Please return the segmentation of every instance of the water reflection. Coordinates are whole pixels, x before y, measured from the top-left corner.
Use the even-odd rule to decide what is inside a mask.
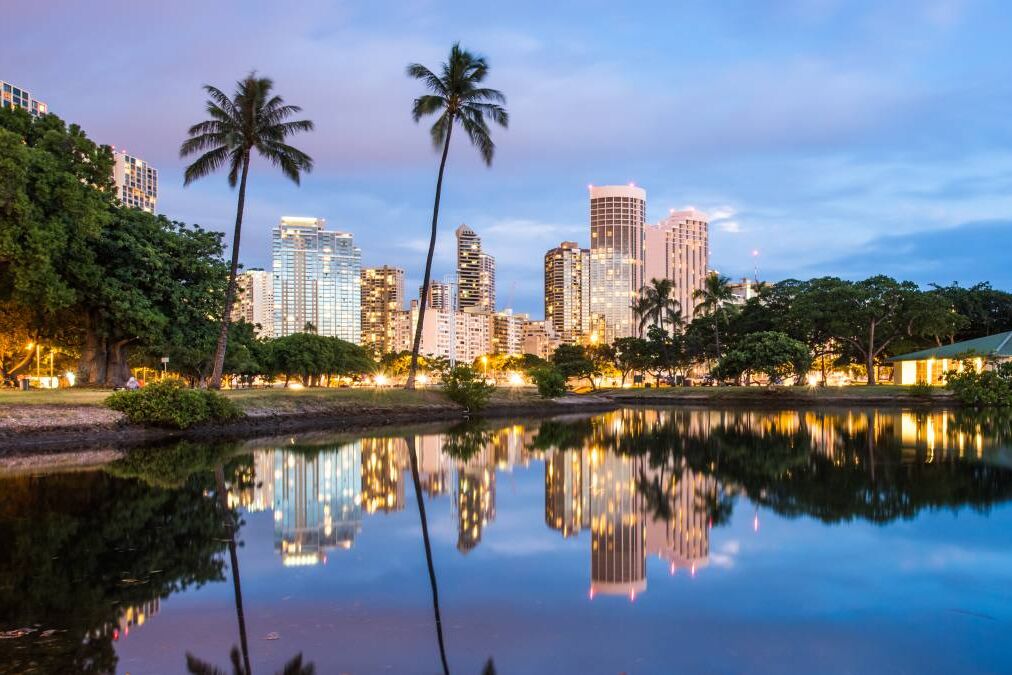
[[[565,568],[565,574],[579,575],[589,597],[613,595],[634,600],[648,591],[648,571],[691,577],[719,561],[720,531],[737,508],[758,519],[760,507],[783,517],[806,516],[831,524],[855,520],[880,523],[913,517],[924,509],[986,509],[1012,498],[1011,427],[1009,417],[947,412],[665,410],[633,409],[589,417],[575,416],[529,424],[479,425],[395,438],[376,436],[338,441],[254,443],[242,448],[183,445],[140,452],[102,472],[0,479],[0,631],[27,630],[24,636],[0,641],[0,672],[113,672],[116,666],[116,645],[159,621],[169,595],[231,576],[243,669],[249,670],[238,559],[245,527],[235,512],[261,513],[273,522],[273,541],[253,538],[246,546],[261,547],[278,568],[319,565],[351,548],[372,521],[419,509],[441,653],[444,645],[433,546],[439,551],[443,541],[427,539],[435,521],[456,534],[446,548],[454,557],[475,552],[509,516],[510,471],[538,471],[538,508],[549,531],[579,549],[587,565]],[[425,515],[426,502],[446,505]],[[232,632],[222,640],[224,648],[236,640]]]

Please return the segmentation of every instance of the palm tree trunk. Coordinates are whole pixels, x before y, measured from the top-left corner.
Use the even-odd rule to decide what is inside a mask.
[[[449,675],[449,670],[446,655],[439,604],[437,582],[434,567],[430,542],[427,525],[427,521],[415,447],[415,436],[407,436],[406,440],[415,492],[420,518],[429,577],[432,595],[433,605],[440,656],[444,674]]]
[[[236,527],[228,507],[222,464],[218,463],[215,468],[216,489],[223,514],[226,519],[226,526],[229,536],[228,540],[232,572],[237,619],[240,633],[240,641],[246,675],[251,675],[251,671],[244,613],[242,601],[241,584],[238,565],[237,550],[235,535]]]
[[[243,218],[246,188],[250,159],[248,150],[244,157],[238,197],[237,211],[233,237],[231,262],[229,278],[220,330],[215,353],[214,364],[210,383],[210,387],[214,389],[220,389],[231,314],[236,291],[241,228]]]
[[[433,210],[430,240],[423,279],[422,296],[420,300],[418,321],[416,327],[408,376],[405,388],[411,390],[415,389],[415,381],[424,319],[429,292],[432,262],[437,235],[437,226],[442,184],[453,125],[453,119],[452,114],[448,121],[447,132],[442,153],[438,174]]]

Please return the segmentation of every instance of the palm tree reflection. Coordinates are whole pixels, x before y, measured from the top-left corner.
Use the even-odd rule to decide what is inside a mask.
[[[438,589],[431,548],[422,488],[419,473],[414,436],[408,435],[406,440],[415,494],[421,523],[424,546],[432,595],[435,622],[440,655],[444,675],[449,675],[449,670],[446,655],[438,597]]]
[[[238,564],[237,549],[235,534],[237,527],[233,514],[228,504],[224,478],[223,464],[219,463],[215,466],[216,491],[225,522],[225,528],[228,535],[228,544],[230,556],[237,618],[239,629],[244,673],[248,675],[252,672],[250,664],[247,636],[242,600],[241,584]],[[188,654],[188,662],[190,658]]]
[[[225,671],[195,657],[187,652],[187,671],[192,675],[226,675]],[[278,675],[315,675],[315,666],[311,663],[303,664],[301,652],[287,662]],[[230,652],[230,659],[232,666],[232,675],[251,675],[247,665],[245,669],[240,659],[239,649],[233,646]]]

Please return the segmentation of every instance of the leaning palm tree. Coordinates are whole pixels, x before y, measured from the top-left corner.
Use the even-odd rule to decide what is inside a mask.
[[[237,210],[233,238],[230,272],[210,383],[211,388],[220,388],[231,313],[236,291],[241,228],[244,210],[248,172],[254,151],[266,159],[296,184],[300,183],[301,174],[312,171],[313,161],[308,155],[285,143],[288,137],[298,132],[313,130],[313,123],[308,120],[289,120],[291,116],[302,111],[300,107],[286,104],[280,96],[272,95],[273,83],[271,79],[258,77],[252,73],[236,84],[236,89],[231,99],[216,87],[204,85],[208,98],[206,109],[209,119],[194,125],[188,131],[189,138],[180,147],[180,157],[203,153],[185,169],[184,186],[208,175],[228,164],[228,183],[233,188],[239,185]]]
[[[716,346],[716,355],[719,359],[721,353],[719,324],[725,313],[725,306],[735,298],[730,285],[730,279],[716,272],[711,272],[706,277],[702,288],[696,289],[693,293],[693,298],[698,301],[694,309],[695,314],[708,316],[713,315],[713,323]]]
[[[638,299],[633,303],[632,308],[634,312],[640,319],[639,328],[641,335],[648,324],[656,325],[663,330],[666,321],[672,323],[674,329],[681,320],[680,303],[671,295],[674,291],[674,283],[669,279],[655,279],[641,289]]]
[[[430,130],[432,142],[437,151],[442,145],[442,154],[439,166],[432,217],[430,238],[424,274],[418,320],[414,337],[410,367],[406,385],[407,390],[414,388],[424,318],[428,296],[432,262],[436,240],[441,190],[452,132],[455,123],[460,125],[487,165],[491,165],[495,148],[491,138],[488,119],[506,129],[508,122],[508,114],[504,107],[505,98],[501,92],[481,86],[488,73],[489,68],[484,58],[462,49],[457,42],[451,48],[448,60],[441,67],[439,76],[421,64],[414,63],[407,67],[407,76],[422,81],[430,93],[414,99],[412,113],[415,123],[428,115],[439,115]]]

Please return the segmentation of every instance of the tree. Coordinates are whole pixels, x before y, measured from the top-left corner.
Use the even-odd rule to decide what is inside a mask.
[[[726,319],[726,305],[735,298],[729,285],[730,279],[716,272],[711,272],[706,277],[702,288],[696,289],[693,293],[693,299],[697,301],[694,311],[696,315],[710,316],[714,317],[713,326],[717,358],[719,358],[721,351],[719,324]]]
[[[648,363],[647,367],[658,381],[664,374],[671,378],[679,371],[684,371],[690,363],[687,352],[685,348],[686,336],[678,334],[671,335],[666,331],[655,326],[648,329],[647,349]]]
[[[990,284],[985,282],[964,288],[954,283],[948,286],[933,284],[931,294],[943,297],[954,312],[966,319],[966,323],[958,328],[954,334],[946,337],[952,342],[966,340],[1012,330],[1012,293],[993,289]]]
[[[833,277],[814,279],[809,282],[807,301],[825,308],[826,331],[851,351],[867,367],[867,384],[875,384],[875,362],[894,341],[914,333],[916,317],[918,287],[911,282],[899,282],[889,277],[879,275],[859,282],[849,282]]]
[[[758,373],[766,375],[768,384],[772,385],[794,373],[799,382],[803,382],[812,362],[811,356],[805,344],[782,333],[771,331],[750,334],[745,337],[721,359],[714,371],[714,375],[719,378],[733,378],[739,381],[742,376],[746,376],[746,384],[751,373]]]
[[[639,297],[632,307],[633,311],[640,318],[639,329],[641,335],[649,322],[664,330],[666,321],[675,332],[681,325],[682,321],[680,304],[672,295],[674,288],[674,283],[669,279],[653,279],[641,289]]]
[[[595,377],[600,374],[595,363],[589,355],[585,347],[577,345],[569,345],[563,344],[556,349],[552,356],[551,361],[554,366],[567,380],[571,378],[586,379],[590,385],[592,389],[596,389]]]
[[[614,365],[621,375],[621,382],[624,386],[627,375],[636,371],[644,371],[651,367],[652,355],[650,344],[647,339],[630,337],[617,338],[613,344],[615,356]]]
[[[185,169],[184,186],[211,174],[227,163],[229,168],[228,181],[231,188],[239,187],[231,256],[231,264],[210,383],[213,388],[220,388],[228,336],[228,327],[236,291],[241,229],[245,203],[247,180],[252,155],[255,150],[296,184],[300,184],[301,174],[312,171],[313,161],[308,155],[284,142],[293,134],[314,129],[310,120],[289,120],[291,116],[302,111],[300,107],[286,104],[280,96],[272,95],[273,80],[252,74],[237,82],[232,99],[212,85],[204,85],[208,98],[206,110],[211,119],[193,125],[188,131],[189,138],[180,146],[180,157],[203,153]]]
[[[415,98],[411,114],[416,124],[423,117],[439,114],[429,132],[435,149],[443,145],[436,186],[429,245],[426,260],[419,313],[412,349],[412,358],[406,385],[407,390],[414,388],[418,357],[430,282],[432,260],[436,241],[439,206],[443,179],[454,123],[460,124],[486,164],[490,167],[495,148],[486,119],[506,128],[508,124],[508,113],[504,108],[505,98],[501,92],[481,86],[489,71],[485,59],[460,48],[459,43],[453,43],[448,60],[444,63],[438,76],[423,65],[414,62],[407,67],[407,76],[421,81],[431,93]]]

